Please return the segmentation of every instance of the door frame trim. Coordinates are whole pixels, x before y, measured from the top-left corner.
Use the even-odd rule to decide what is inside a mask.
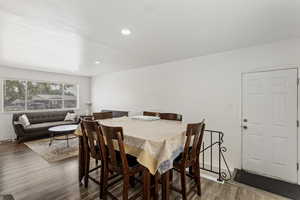
[[[243,81],[243,76],[246,74],[258,73],[267,72],[278,71],[285,70],[289,70],[296,69],[297,73],[297,77],[298,81],[300,77],[299,76],[299,67],[295,67],[297,66],[293,67],[289,67],[283,68],[284,67],[276,68],[269,68],[253,70],[254,71],[242,72],[241,75],[241,97],[240,95],[241,105],[240,127],[241,133],[241,169],[243,169],[243,134],[244,136],[243,131],[242,125],[243,121],[243,86],[244,88]],[[300,148],[299,146],[300,142],[299,131],[299,127],[297,127],[297,154],[296,163],[299,163],[300,161]],[[299,114],[299,84],[297,84],[297,95],[296,93],[297,99],[297,119],[298,121],[300,117]],[[300,184],[300,178],[299,180],[300,174],[300,168],[297,172],[297,182],[299,186]]]

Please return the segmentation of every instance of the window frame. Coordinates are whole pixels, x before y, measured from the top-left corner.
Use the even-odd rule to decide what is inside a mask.
[[[25,79],[9,78],[1,78],[1,90],[0,88],[1,94],[1,113],[22,113],[44,112],[59,111],[74,110],[78,110],[80,109],[79,96],[79,92],[80,92],[79,88],[79,84],[75,83],[71,83],[60,81],[55,81],[35,80]],[[27,109],[28,91],[28,82],[40,82],[45,83],[62,84],[63,93],[62,94],[62,104],[63,108],[53,109],[47,109],[29,110]],[[5,81],[25,81],[25,103],[24,110],[20,111],[5,111],[4,102],[5,95],[4,94],[4,86]],[[72,108],[64,108],[64,85],[74,85],[76,88],[76,107]]]

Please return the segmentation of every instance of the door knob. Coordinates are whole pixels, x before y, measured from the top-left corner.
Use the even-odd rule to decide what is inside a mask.
[[[243,130],[244,128],[245,130],[249,128],[247,126],[243,126]]]
[[[247,119],[243,119],[243,122],[248,122],[248,120]]]

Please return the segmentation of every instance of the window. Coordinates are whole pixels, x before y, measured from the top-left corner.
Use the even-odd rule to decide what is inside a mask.
[[[35,110],[62,109],[63,107],[63,93],[62,84],[49,83],[43,82],[36,82],[28,81],[27,84],[27,110]]]
[[[15,111],[28,111],[43,110],[62,109],[77,108],[78,103],[77,98],[78,89],[77,85],[71,84],[54,83],[37,81],[30,81],[8,80],[4,80],[3,85],[3,89],[4,93],[3,98],[4,112]]]

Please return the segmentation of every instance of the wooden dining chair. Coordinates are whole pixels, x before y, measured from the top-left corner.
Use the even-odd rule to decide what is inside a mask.
[[[180,173],[181,181],[181,190],[176,188],[172,185],[172,189],[182,194],[182,198],[183,200],[187,200],[187,198],[189,191],[187,194],[186,187],[186,177],[187,175],[192,178],[193,178],[196,184],[194,187],[197,187],[197,193],[200,197],[201,195],[201,189],[200,170],[200,166],[199,159],[200,153],[205,127],[204,119],[201,123],[189,124],[187,125],[186,136],[186,140],[184,148],[184,152],[179,155],[174,161],[173,165],[173,169],[179,172]],[[191,168],[193,173],[191,174],[187,174],[186,170],[187,168]],[[191,192],[194,188],[192,187],[190,191]]]
[[[100,199],[103,199],[104,191],[105,187],[104,186],[104,178],[106,166],[105,161],[106,163],[106,147],[104,138],[99,125],[97,121],[85,120],[81,122],[82,126],[82,131],[85,137],[87,138],[86,145],[88,149],[84,151],[88,154],[86,155],[85,172],[85,185],[87,188],[88,184],[88,179],[92,180],[100,186]],[[106,183],[106,185],[111,186],[121,181],[122,179],[123,178],[118,175],[120,174],[114,174],[113,175],[111,171],[109,171],[110,175],[106,177],[107,182],[113,180],[109,183],[110,184]],[[98,160],[101,160],[101,165],[91,170],[89,169],[90,157],[90,156]],[[100,167],[101,167],[101,169],[100,180],[98,181],[89,175],[91,172],[99,168]]]
[[[104,174],[103,181],[104,186],[108,185],[107,184],[108,171],[114,172],[123,175],[123,189],[122,194],[123,200],[129,200],[128,194],[128,190],[130,185],[130,178],[134,177],[136,174],[143,173],[143,190],[131,196],[130,199],[136,199],[142,195],[144,200],[150,200],[150,174],[147,168],[144,167],[137,162],[135,157],[128,155],[126,155],[123,141],[124,141],[123,131],[122,127],[112,127],[100,125],[103,135],[106,139],[107,151],[106,161],[105,167],[106,169]],[[108,191],[108,187],[105,187],[104,190],[103,199],[107,200],[107,195],[111,196],[113,199],[117,199],[113,194]]]
[[[143,114],[143,116],[159,116],[159,113],[158,112],[154,112],[144,111]]]
[[[82,119],[91,120],[99,120],[108,119],[113,117],[112,112],[100,112],[96,113],[92,113],[94,114],[91,116],[87,116]],[[98,161],[97,159],[95,160],[96,166],[98,165]]]
[[[101,120],[106,119],[113,118],[113,113],[111,112],[95,112],[97,113],[93,113],[93,116],[94,120]]]
[[[89,175],[92,172],[100,168],[101,166],[101,172],[103,168],[101,165],[97,166],[98,162],[96,162],[96,167],[92,169],[90,169],[90,157],[91,157],[97,161],[102,161],[103,157],[100,150],[100,145],[101,141],[100,134],[94,126],[99,124],[95,121],[91,120],[85,120],[85,119],[81,121],[81,130],[82,132],[85,145],[84,146],[84,152],[86,153],[85,158],[86,156],[85,169],[85,176],[84,181],[85,187],[88,187],[88,180],[90,179],[96,183],[100,185],[100,181],[98,181]]]
[[[125,111],[115,110],[110,110],[104,109],[100,111],[103,112],[112,112],[112,114],[113,118],[126,117],[130,116],[129,115],[129,111]]]
[[[93,120],[93,116],[84,116],[79,119],[81,120]]]
[[[162,119],[167,120],[171,120],[182,121],[182,115],[174,113],[159,113],[159,117]]]

